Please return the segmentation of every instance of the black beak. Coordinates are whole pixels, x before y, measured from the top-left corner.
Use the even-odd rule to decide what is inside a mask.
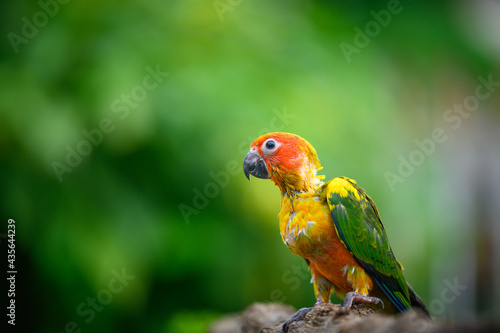
[[[244,172],[246,177],[250,180],[250,175],[253,175],[255,177],[263,179],[268,179],[270,178],[265,161],[261,158],[259,154],[251,152],[249,152],[246,156],[244,160],[243,167]]]

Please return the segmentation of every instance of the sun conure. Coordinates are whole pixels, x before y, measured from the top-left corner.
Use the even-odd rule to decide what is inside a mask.
[[[412,308],[418,308],[428,315],[428,311],[421,300],[407,283],[402,273],[403,267],[396,259],[390,246],[387,235],[374,202],[354,180],[344,177],[338,177],[323,183],[324,177],[316,174],[321,168],[317,153],[311,144],[299,136],[287,133],[276,132],[262,135],[252,143],[250,151],[245,157],[243,166],[246,177],[250,180],[250,175],[264,179],[271,179],[281,190],[281,210],[279,214],[279,228],[283,242],[295,254],[304,258],[310,267],[317,303],[329,302],[332,292],[344,299],[343,307],[350,307],[353,302],[379,304],[374,307],[388,313],[404,312]],[[285,330],[292,321],[301,320],[311,308],[300,309],[284,326]]]

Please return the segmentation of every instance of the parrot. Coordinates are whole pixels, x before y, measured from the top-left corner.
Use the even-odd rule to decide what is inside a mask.
[[[262,179],[271,179],[281,192],[281,208],[278,216],[280,233],[282,240],[291,252],[305,259],[311,273],[314,292],[317,300],[315,306],[322,303],[329,303],[333,292],[344,302],[341,306],[348,309],[354,303],[365,303],[378,311],[393,314],[418,309],[430,318],[430,314],[423,302],[406,281],[403,275],[403,267],[394,255],[375,203],[354,180],[346,177],[337,177],[324,183],[325,176],[316,174],[322,169],[316,150],[310,143],[298,135],[281,132],[274,132],[260,136],[252,143],[243,163],[244,174],[250,181],[250,175]],[[299,309],[282,327],[285,332],[293,321],[303,320],[312,307]]]

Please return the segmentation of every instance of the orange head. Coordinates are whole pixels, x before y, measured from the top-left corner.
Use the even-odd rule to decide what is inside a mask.
[[[280,132],[275,132],[263,135],[258,138],[252,143],[250,151],[245,158],[243,168],[248,180],[251,174],[257,178],[270,179],[280,188],[282,193],[289,193],[293,191],[307,191],[316,188],[323,177],[316,175],[316,172],[322,168],[315,150],[310,143],[297,135]]]

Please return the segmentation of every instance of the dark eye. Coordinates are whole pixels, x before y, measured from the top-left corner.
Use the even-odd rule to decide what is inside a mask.
[[[266,148],[270,150],[274,149],[276,146],[276,144],[274,140],[270,140],[266,142]]]

